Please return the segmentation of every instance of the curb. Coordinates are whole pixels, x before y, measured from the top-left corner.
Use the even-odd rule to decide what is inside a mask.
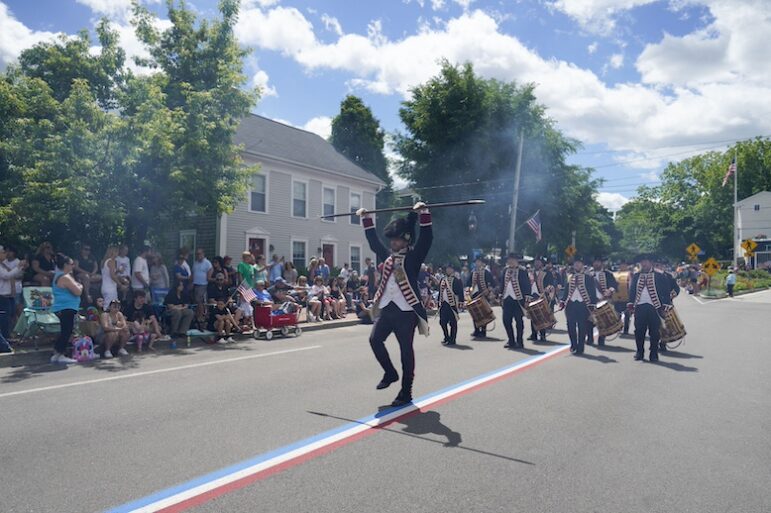
[[[734,297],[749,294],[770,290],[771,290],[771,287],[763,287],[749,290],[745,290],[734,292]],[[716,295],[706,296],[699,292],[699,297],[703,299],[711,300],[718,299],[725,299],[729,295],[725,292],[720,293],[722,294]]]
[[[0,368],[19,367],[34,365],[41,365],[47,363],[52,351],[51,346],[44,346],[37,350],[31,349],[21,349],[9,354],[0,353]],[[338,321],[330,321],[322,323],[301,323],[299,326],[304,333],[359,325],[361,321],[357,318]],[[176,349],[169,349],[169,342],[158,343],[156,347],[158,354],[172,354]],[[251,335],[239,335],[235,337],[237,343],[254,342],[258,340],[265,341],[265,339],[256,339]],[[193,338],[190,348],[203,347],[209,345],[200,338]],[[177,339],[177,345],[179,349],[188,349],[184,339]],[[273,340],[281,340],[280,336]],[[138,353],[131,353],[132,357]],[[143,354],[152,354],[150,351]]]

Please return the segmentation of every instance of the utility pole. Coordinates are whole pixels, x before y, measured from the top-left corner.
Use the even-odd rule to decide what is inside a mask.
[[[511,207],[511,214],[510,229],[508,247],[508,252],[511,253],[515,251],[515,235],[516,229],[519,188],[524,137],[524,130],[520,128],[520,135],[518,144],[517,159],[515,170],[513,197]]]
[[[733,266],[735,270],[738,265],[738,257],[737,244],[741,237],[739,231],[738,226],[737,201],[738,203],[737,194],[737,179],[738,173],[737,150],[735,150],[734,160],[733,161],[735,166],[734,171],[734,203],[733,208],[734,218],[733,241],[732,240],[733,252]],[[747,263],[745,260],[745,266]]]

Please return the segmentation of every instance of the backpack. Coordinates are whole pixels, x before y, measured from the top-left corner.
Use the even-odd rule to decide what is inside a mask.
[[[92,339],[88,336],[78,336],[73,341],[72,358],[79,362],[86,362],[94,360],[96,356],[94,352],[94,347]]]

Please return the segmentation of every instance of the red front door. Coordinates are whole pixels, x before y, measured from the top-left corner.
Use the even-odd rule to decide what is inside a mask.
[[[334,267],[334,244],[323,244],[322,249],[322,255],[326,263],[330,268]]]

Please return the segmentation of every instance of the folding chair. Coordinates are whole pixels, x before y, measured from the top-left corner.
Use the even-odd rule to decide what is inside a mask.
[[[60,320],[51,310],[53,303],[52,287],[40,287],[34,286],[23,288],[24,307],[23,312],[16,325],[14,331],[20,335],[19,344],[23,344],[27,340],[32,338],[35,350],[38,350],[38,338],[39,334],[56,335],[60,333]]]

